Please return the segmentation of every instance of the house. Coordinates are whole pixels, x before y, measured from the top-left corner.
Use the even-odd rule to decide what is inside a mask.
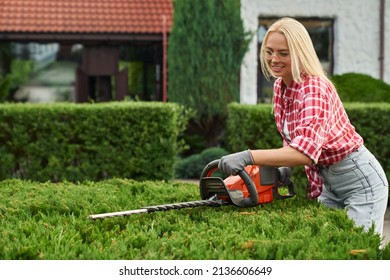
[[[241,103],[254,104],[270,97],[270,91],[272,91],[272,85],[264,79],[258,62],[258,54],[265,31],[272,22],[281,17],[288,16],[298,19],[307,27],[312,37],[321,61],[329,74],[341,74],[349,72],[363,73],[382,80],[390,84],[390,2],[385,0],[295,0],[241,0],[241,16],[243,20],[245,29],[256,34],[251,42],[249,49],[244,58],[241,69],[240,78],[240,87]]]
[[[100,100],[109,100],[113,79],[115,83],[115,98],[121,100],[128,93],[127,80],[132,75],[127,68],[121,69],[118,65],[120,59],[119,55],[122,46],[134,48],[128,59],[140,60],[143,68],[142,100],[167,100],[167,70],[166,60],[167,38],[171,29],[173,14],[173,0],[7,0],[0,0],[0,42],[28,42],[48,44],[59,43],[59,55],[64,55],[75,46],[82,45],[82,64],[77,68],[76,79],[77,102],[83,102],[100,94]],[[240,74],[240,103],[254,104],[268,100],[272,94],[272,84],[264,79],[258,62],[258,52],[266,29],[276,19],[285,16],[295,17],[305,25],[311,34],[321,61],[329,74],[341,74],[349,72],[363,73],[390,83],[390,23],[389,19],[390,5],[387,0],[278,0],[241,0],[241,14],[245,29],[255,33],[242,63]],[[149,90],[145,80],[154,79],[153,89]],[[152,73],[146,70],[150,65],[153,69]]]
[[[115,84],[115,99],[122,100],[128,91],[128,70],[119,68],[120,54],[123,47],[131,47],[132,51],[128,58],[142,62],[145,69],[152,64],[154,70],[152,78],[154,82],[153,94],[160,100],[166,100],[166,55],[167,37],[171,29],[173,13],[173,7],[172,0],[38,0],[0,0],[0,43],[9,42],[20,43],[59,44],[59,54],[63,56],[75,46],[81,45],[83,49],[82,54],[82,63],[76,70],[76,102],[84,102],[91,98],[98,99],[104,101],[111,99],[112,85]],[[148,72],[144,70],[144,80],[150,79]],[[146,92],[146,83],[144,83],[144,91]]]

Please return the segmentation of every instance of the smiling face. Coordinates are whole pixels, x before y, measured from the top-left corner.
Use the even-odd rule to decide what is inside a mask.
[[[286,85],[289,86],[293,78],[291,67],[291,60],[290,53],[288,45],[286,38],[283,33],[275,32],[270,32],[266,41],[264,51],[264,56],[269,67],[275,77],[281,77]]]

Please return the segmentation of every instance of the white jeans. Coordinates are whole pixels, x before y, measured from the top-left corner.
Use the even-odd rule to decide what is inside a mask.
[[[332,208],[341,208],[346,209],[348,216],[354,221],[357,226],[363,226],[366,230],[370,228],[374,222],[376,232],[383,236],[383,232],[384,216],[386,211],[389,191],[387,178],[383,169],[372,153],[364,146],[349,155],[340,162],[334,165],[323,167],[319,167],[321,176],[324,183],[323,191],[318,200],[325,205]]]

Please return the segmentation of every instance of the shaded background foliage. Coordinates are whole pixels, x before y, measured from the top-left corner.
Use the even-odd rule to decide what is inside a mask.
[[[187,134],[191,136],[201,135],[197,140],[203,142],[206,147],[216,146],[224,128],[228,103],[239,100],[239,72],[242,60],[248,46],[250,34],[244,31],[243,24],[240,15],[240,0],[212,0],[202,1],[182,0],[174,2],[175,13],[173,27],[170,35],[168,55],[169,71],[169,101],[177,102],[189,108],[194,109],[195,113],[189,124]]]

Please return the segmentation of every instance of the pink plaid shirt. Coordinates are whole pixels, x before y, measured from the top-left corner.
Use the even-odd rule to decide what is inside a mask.
[[[334,164],[340,161],[346,156],[360,147],[363,143],[362,137],[356,132],[354,127],[350,122],[340,99],[337,93],[331,85],[327,81],[320,77],[305,77],[301,83],[292,82],[290,86],[286,88],[281,78],[277,79],[274,84],[274,111],[276,123],[278,130],[282,136],[284,144],[294,148],[303,153],[313,160],[313,164],[309,166],[305,166],[305,170],[309,181],[308,192],[309,198],[313,199],[321,195],[323,183],[319,171],[318,166],[326,166]],[[285,123],[286,121],[288,135],[285,135],[283,130]]]

